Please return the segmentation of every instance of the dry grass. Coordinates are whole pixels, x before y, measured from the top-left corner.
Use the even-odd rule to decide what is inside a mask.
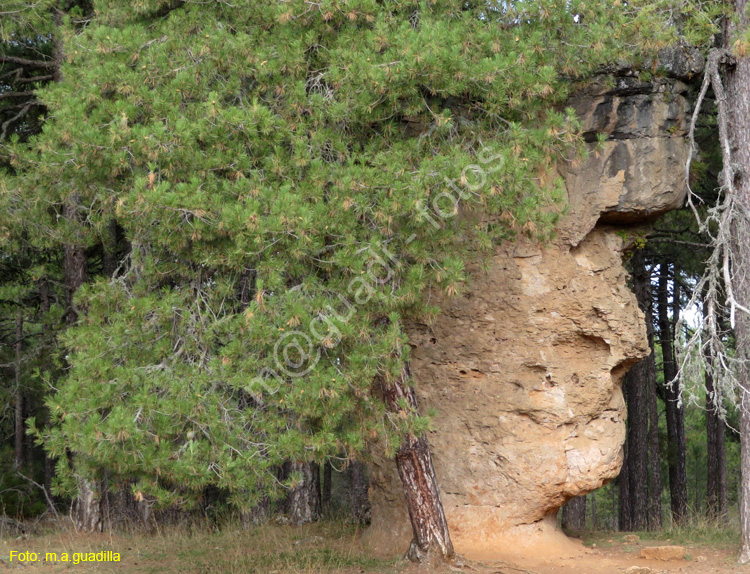
[[[721,521],[708,519],[704,516],[693,514],[681,525],[666,524],[664,528],[656,531],[643,531],[635,532],[642,541],[659,541],[667,543],[689,546],[694,544],[711,546],[719,548],[738,547],[740,538],[739,516],[735,513],[730,515],[726,521]],[[616,532],[600,530],[601,531],[588,531],[581,534],[584,544],[588,546],[595,544],[600,548],[607,548],[621,543],[632,532]]]
[[[381,574],[397,572],[395,562],[372,559],[361,546],[357,529],[345,524],[329,522],[302,527],[274,526],[245,530],[230,524],[220,529],[202,528],[166,528],[153,535],[108,533],[97,535],[80,535],[68,527],[24,538],[4,538],[0,544],[0,567],[14,567],[19,563],[10,561],[10,550],[37,552],[40,556],[39,562],[26,562],[23,571],[52,573],[73,572],[80,574],[95,572],[125,572],[135,574],[159,573],[170,574],[350,574],[358,573]],[[118,563],[81,563],[73,565],[72,553],[100,552],[106,550],[118,552],[122,560]],[[46,552],[68,553],[72,561],[46,565],[43,561]]]

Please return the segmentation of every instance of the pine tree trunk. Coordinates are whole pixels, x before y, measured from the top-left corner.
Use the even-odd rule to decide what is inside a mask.
[[[406,557],[415,562],[428,563],[434,558],[444,560],[454,557],[454,551],[443,508],[427,437],[408,434],[402,438],[402,444],[396,454],[396,464],[403,487],[414,536]],[[409,386],[410,373],[408,363],[404,368],[402,375],[390,384],[383,382],[382,388],[386,409],[392,413],[398,413],[403,410],[400,403],[404,401],[409,409],[417,412],[417,400],[413,387]]]
[[[653,327],[651,322],[649,341],[652,354],[648,357],[650,372],[649,395],[649,522],[649,529],[653,531],[661,529],[662,525],[662,509],[661,498],[662,488],[660,442],[659,431],[659,418],[656,373]]]
[[[19,307],[16,320],[14,373],[15,377],[15,395],[14,399],[15,407],[15,465],[18,469],[24,464],[24,421],[23,416],[24,406],[23,395],[21,385],[21,366],[23,331],[23,317],[21,303],[19,299]]]
[[[725,421],[719,420],[716,439],[717,463],[718,472],[717,483],[717,516],[720,521],[726,522],[728,517],[727,514],[728,507],[727,496],[727,480],[726,457],[725,434]]]
[[[369,497],[369,481],[366,474],[365,465],[359,461],[354,461],[351,465],[351,514],[354,521],[360,524],[365,525],[371,523],[371,509]]]
[[[579,533],[585,530],[586,522],[586,495],[581,495],[571,499],[563,505],[562,509],[561,526],[567,532],[572,532]]]
[[[746,308],[750,302],[750,223],[747,215],[750,209],[750,114],[750,56],[744,55],[736,60],[733,66],[727,66],[725,70],[727,103],[728,135],[733,154],[731,167],[736,173],[735,187],[737,208],[732,228],[732,270],[734,294]],[[745,312],[739,312],[735,326],[737,353],[742,361],[739,374],[740,384],[742,388],[740,408],[741,474],[742,493],[740,505],[741,547],[739,562],[744,563],[750,561],[750,401],[747,396],[750,391],[750,368],[747,362],[750,358],[750,318]],[[735,0],[735,20],[728,22],[724,35],[727,49],[731,47],[738,35],[745,36],[750,25],[747,13],[747,0]]]
[[[41,320],[42,338],[44,347],[48,344],[50,335],[49,318],[49,313],[51,308],[49,286],[49,282],[45,276],[41,280],[39,285],[42,317]],[[44,459],[44,481],[43,485],[46,493],[46,499],[49,505],[53,506],[54,499],[52,493],[51,488],[55,470],[55,461],[50,457],[45,448]],[[47,411],[46,415],[47,425],[49,424],[49,414]],[[56,509],[52,508],[51,509],[56,515]]]
[[[333,467],[330,461],[328,461],[324,464],[323,471],[323,476],[321,494],[322,508],[324,513],[330,512],[331,502],[332,472]]]
[[[623,382],[628,388],[627,396],[628,400],[627,404],[628,416],[627,441],[628,489],[630,500],[630,519],[629,530],[645,530],[648,526],[649,507],[648,490],[648,437],[647,378],[647,362],[643,360],[634,366],[625,377]]]
[[[88,277],[86,254],[84,246],[73,244],[68,244],[63,247],[63,268],[66,290],[66,321],[69,326],[75,324],[78,318],[78,314],[73,301],[74,294],[86,281]],[[63,211],[64,218],[72,222],[77,222],[81,219],[78,211],[79,197],[75,194],[64,204]]]
[[[78,493],[72,507],[72,515],[76,528],[81,531],[89,533],[96,532],[101,532],[103,528],[103,523],[101,497],[101,492],[96,489],[97,483],[80,477],[78,479]]]
[[[102,269],[103,273],[106,278],[111,278],[116,270],[119,263],[118,258],[118,233],[116,220],[112,218],[107,226],[106,234],[103,240],[103,254]]]
[[[630,528],[634,530],[646,530],[649,524],[649,444],[648,440],[649,416],[650,361],[648,357],[635,364],[626,375],[623,382],[627,399],[628,425],[627,431],[628,455],[627,459],[631,518]],[[642,251],[636,250],[632,259],[633,271],[633,289],[640,308],[646,316],[647,323],[650,319],[650,275],[646,268]]]
[[[669,384],[677,376],[677,366],[674,358],[672,324],[669,318],[668,292],[669,284],[668,264],[662,260],[660,267],[658,294],[658,304],[660,339],[662,349],[664,377],[666,386],[665,397],[668,439],[669,444],[668,453],[668,459],[671,509],[673,521],[678,524],[687,517],[687,490],[686,451],[684,421],[684,410],[679,402],[680,396],[678,383]],[[674,310],[675,315],[679,312],[679,302],[675,299]]]
[[[78,486],[78,494],[73,506],[73,515],[76,528],[85,532],[94,532],[101,531],[103,527],[103,522],[101,498],[102,492],[101,485],[87,477],[79,476],[77,480]],[[75,307],[73,299],[76,292],[86,281],[88,276],[87,263],[85,249],[82,245],[68,244],[63,247],[63,269],[66,291],[66,321],[69,326],[75,325],[78,318],[78,312]],[[63,205],[63,215],[68,221],[75,222],[80,221],[79,208],[80,198],[75,194]]]
[[[318,521],[321,516],[320,467],[315,463],[309,462],[287,462],[284,466],[284,475],[289,478],[292,474],[300,475],[301,479],[300,483],[291,490],[286,501],[286,512],[292,524],[297,525]]]
[[[240,512],[240,518],[243,528],[247,528],[255,526],[259,526],[265,524],[269,519],[271,515],[271,504],[269,498],[264,498],[259,504],[247,511]]]
[[[632,510],[630,494],[630,489],[628,453],[628,447],[627,442],[624,446],[624,459],[622,468],[618,478],[619,494],[618,525],[618,530],[627,532],[632,530]]]
[[[727,489],[726,478],[726,460],[724,423],[720,418],[718,406],[721,402],[721,397],[717,394],[720,390],[716,389],[711,375],[707,370],[705,374],[706,398],[706,423],[707,445],[707,497],[706,501],[707,515],[710,519],[726,520]],[[707,352],[705,359],[710,365],[711,357]]]
[[[591,505],[592,527],[595,531],[599,529],[596,498],[596,494],[594,491],[591,495]]]
[[[648,494],[649,498],[648,509],[648,529],[654,531],[662,528],[662,510],[661,497],[662,489],[658,399],[656,374],[654,321],[651,276],[651,270],[647,269],[645,284],[644,301],[641,307],[644,311],[647,330],[647,336],[650,352],[649,356],[645,360],[647,364],[647,377],[648,426]]]

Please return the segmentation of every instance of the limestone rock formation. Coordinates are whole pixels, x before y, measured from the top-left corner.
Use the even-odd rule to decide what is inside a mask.
[[[687,151],[685,86],[677,81],[640,82],[633,77],[609,79],[588,89],[571,102],[584,122],[587,139],[595,143],[597,133],[606,133],[607,141],[578,166],[563,166],[570,206],[555,243],[543,247],[525,238],[498,248],[489,271],[475,271],[469,293],[442,304],[443,312],[434,326],[414,325],[411,331],[412,368],[422,409],[435,408],[435,430],[429,436],[447,518],[458,553],[528,542],[534,533],[553,531],[556,511],[569,498],[595,489],[618,474],[622,461],[626,410],[619,385],[629,367],[648,353],[644,319],[628,286],[621,258],[625,236],[621,226],[647,221],[677,206],[685,199],[684,168]],[[375,551],[403,554],[412,536],[394,463],[383,460],[371,466],[372,525],[365,538]]]

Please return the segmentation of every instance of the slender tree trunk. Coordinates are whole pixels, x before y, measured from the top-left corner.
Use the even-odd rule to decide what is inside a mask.
[[[715,388],[712,374],[707,370],[705,374],[706,400],[707,465],[707,497],[706,501],[707,515],[710,519],[726,521],[727,488],[726,480],[726,459],[724,423],[721,419],[719,410],[722,400],[719,389]],[[706,351],[705,359],[710,366],[712,360],[710,354]],[[704,315],[706,310],[704,305]]]
[[[596,495],[594,491],[591,495],[591,505],[592,527],[595,531],[599,529],[597,510]]]
[[[618,531],[632,531],[632,510],[630,492],[630,487],[629,470],[630,466],[628,460],[628,445],[626,440],[624,447],[624,460],[622,468],[618,478],[619,486],[619,498]]]
[[[565,531],[579,533],[585,530],[586,522],[586,495],[581,495],[571,499],[563,505],[562,509],[561,526]]]
[[[620,530],[619,526],[618,511],[618,501],[620,498],[618,490],[614,488],[611,489],[612,497],[612,502],[611,513],[612,521],[611,526],[613,530]],[[621,479],[618,478],[618,484]]]
[[[332,472],[332,465],[330,461],[326,461],[323,468],[323,475],[321,495],[323,513],[330,512],[331,502]]]
[[[674,357],[672,323],[669,318],[669,310],[668,297],[669,283],[668,264],[662,260],[660,266],[658,300],[660,342],[662,347],[664,376],[666,387],[665,391],[668,439],[669,444],[668,453],[671,511],[674,523],[680,523],[687,517],[687,491],[686,450],[684,424],[684,411],[680,402],[680,392],[678,383],[670,384],[677,376],[677,367]],[[675,298],[674,307],[674,314],[679,313],[679,300]]]
[[[63,247],[63,269],[66,291],[66,322],[70,327],[77,322],[78,314],[73,301],[75,293],[86,281],[88,277],[87,263],[85,249],[82,245],[68,244]],[[80,199],[76,193],[64,204],[63,215],[65,219],[71,222],[77,222],[81,220],[78,211]]]
[[[45,277],[41,279],[39,286],[41,306],[41,323],[43,346],[48,346],[50,339],[49,311],[51,310],[49,280]],[[45,448],[44,457],[44,480],[43,484],[47,497],[48,504],[53,505],[54,499],[51,490],[52,481],[54,477],[55,465],[54,459],[50,457]],[[46,415],[47,425],[49,424],[49,414],[47,411]],[[56,509],[52,509],[56,514]]]
[[[317,521],[321,518],[320,467],[315,463],[309,462],[286,462],[284,472],[287,478],[293,474],[301,476],[301,482],[291,490],[286,502],[286,510],[292,524],[299,525]]]
[[[370,523],[371,519],[371,509],[369,497],[369,481],[366,474],[365,465],[359,461],[354,461],[351,465],[351,514],[355,522],[365,525]]]
[[[645,530],[648,526],[649,507],[648,492],[648,445],[647,370],[648,366],[647,361],[643,360],[634,366],[625,377],[623,384],[628,386],[628,402],[627,457],[631,520],[629,529],[636,530]]]
[[[24,405],[23,394],[21,384],[21,365],[23,333],[23,310],[20,299],[17,304],[19,306],[16,319],[14,374],[15,378],[15,395],[14,399],[15,407],[15,464],[18,469],[24,464]]]
[[[723,136],[731,146],[732,156],[731,165],[727,166],[725,160],[725,169],[735,173],[735,185],[737,207],[731,229],[732,283],[734,294],[745,308],[750,304],[750,222],[747,215],[750,210],[750,114],[750,56],[745,54],[737,58],[733,65],[724,69],[727,100],[728,133]],[[742,495],[740,505],[741,547],[739,562],[744,563],[750,561],[750,396],[750,368],[747,363],[750,358],[750,318],[747,313],[739,312],[735,326],[737,353],[742,361],[739,374],[741,388],[740,411],[741,469]],[[746,47],[745,36],[750,25],[747,10],[748,0],[735,0],[735,20],[728,20],[724,35],[726,48],[730,49],[736,39]]]
[[[659,430],[659,418],[655,360],[653,326],[651,321],[649,341],[651,352],[649,359],[650,378],[649,387],[649,431],[648,435],[649,449],[649,529],[653,531],[661,529],[662,525],[662,510],[661,497],[662,489],[660,443]]]
[[[725,435],[725,421],[719,420],[716,439],[716,447],[718,463],[717,464],[718,471],[717,484],[717,515],[720,521],[727,522],[727,479],[726,458]]]
[[[628,419],[627,438],[627,457],[630,506],[630,530],[646,530],[649,525],[649,463],[648,459],[649,449],[648,437],[649,417],[648,398],[650,383],[650,362],[648,356],[632,367],[625,377],[623,383],[627,404]],[[646,267],[642,251],[637,250],[632,258],[633,274],[633,287],[636,298],[648,321],[650,320],[650,275]]]
[[[402,437],[401,445],[396,454],[396,463],[399,475],[403,485],[414,538],[407,553],[409,559],[416,562],[428,563],[434,557],[441,559],[450,559],[455,555],[444,512],[428,442],[425,435],[419,436],[409,433]],[[412,412],[417,412],[417,399],[413,387],[409,386],[410,374],[408,362],[399,378],[389,384],[383,380],[381,385],[386,408],[391,413],[401,413],[403,402]]]
[[[252,526],[259,526],[265,524],[271,516],[271,504],[269,498],[264,498],[261,502],[249,510],[240,513],[240,517],[241,523],[244,528],[248,528]]]
[[[661,496],[662,490],[658,400],[656,375],[653,304],[651,277],[652,271],[643,264],[643,271],[645,276],[641,278],[643,291],[639,300],[639,304],[644,312],[647,330],[647,336],[650,352],[649,356],[645,359],[646,365],[648,421],[648,513],[647,528],[652,531],[662,528],[662,513]]]
[[[85,476],[79,476],[77,480],[78,484],[78,494],[72,508],[74,521],[77,528],[85,532],[102,531],[104,523],[102,511],[102,486],[99,482]],[[88,275],[86,256],[84,246],[73,243],[63,246],[63,269],[66,291],[66,321],[69,327],[73,325],[78,321],[78,311],[75,307],[74,296],[77,290],[86,282]],[[64,203],[63,212],[65,219],[74,224],[80,221],[78,210],[80,202],[79,195],[75,194]]]
[[[103,255],[102,270],[105,277],[111,278],[117,268],[119,263],[118,258],[118,237],[117,222],[113,217],[107,225],[105,237],[103,239]]]

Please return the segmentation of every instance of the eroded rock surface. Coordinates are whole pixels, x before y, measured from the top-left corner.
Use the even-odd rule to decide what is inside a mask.
[[[568,498],[594,490],[619,473],[625,432],[625,406],[619,385],[626,370],[648,352],[643,316],[627,283],[628,276],[622,265],[623,224],[646,221],[680,205],[684,198],[685,133],[687,105],[680,82],[642,83],[633,78],[621,78],[591,88],[571,102],[583,120],[588,140],[596,141],[595,133],[607,134],[606,142],[581,165],[564,167],[570,207],[555,244],[542,246],[525,239],[498,248],[489,272],[476,271],[468,294],[444,303],[442,315],[434,326],[414,325],[411,332],[412,368],[422,409],[436,409],[435,430],[429,437],[446,514],[457,552],[471,554],[473,549],[521,543],[537,532],[553,532],[555,512]],[[373,548],[382,552],[403,553],[412,536],[394,463],[383,461],[371,466],[372,525],[366,538]]]

